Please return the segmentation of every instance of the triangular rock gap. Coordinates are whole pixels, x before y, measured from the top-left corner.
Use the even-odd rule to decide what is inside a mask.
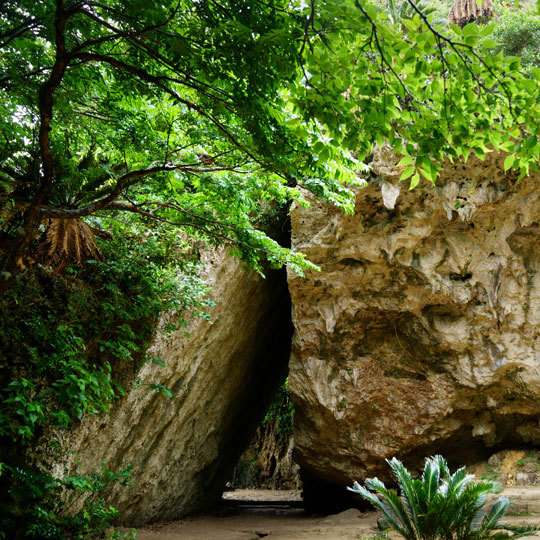
[[[165,367],[146,363],[137,375],[140,382],[105,415],[84,417],[81,424],[66,434],[64,444],[71,452],[49,466],[59,474],[64,470],[86,473],[99,469],[101,462],[113,470],[132,464],[135,484],[129,487],[115,488],[106,494],[108,503],[120,510],[121,524],[135,527],[152,522],[176,519],[208,508],[220,500],[226,481],[231,477],[234,466],[261,422],[277,389],[286,379],[292,332],[290,300],[284,271],[269,270],[265,280],[252,271],[246,271],[239,260],[221,251],[205,252],[206,280],[217,303],[210,311],[211,320],[193,319],[188,328],[180,328],[168,339],[158,336],[150,351],[165,362]],[[149,383],[160,383],[174,394],[171,399],[148,389]],[[78,510],[83,502],[78,498],[71,503],[71,510]]]

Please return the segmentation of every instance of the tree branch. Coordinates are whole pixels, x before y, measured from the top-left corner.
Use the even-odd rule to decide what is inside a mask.
[[[86,16],[114,33],[91,40],[86,41],[74,48],[74,53],[85,48],[115,39],[135,37],[165,25],[172,19],[178,10],[179,3],[176,8],[168,18],[163,22],[147,26],[138,30],[134,30],[129,32],[124,31],[118,28],[86,9],[81,9],[77,12]]]
[[[161,172],[181,171],[187,173],[205,173],[229,171],[241,174],[248,174],[253,171],[239,171],[232,167],[201,167],[196,164],[166,165],[152,166],[145,169],[141,169],[128,172],[117,179],[114,189],[106,196],[84,207],[75,209],[65,209],[46,207],[41,207],[40,212],[41,216],[50,218],[65,219],[83,217],[91,214],[107,206],[118,198],[124,188],[128,183],[129,180],[141,178]]]
[[[3,284],[9,280],[13,271],[22,264],[23,255],[27,247],[36,235],[41,220],[40,207],[49,194],[52,186],[54,171],[49,135],[53,113],[53,94],[61,82],[70,59],[66,49],[64,30],[67,19],[79,9],[78,5],[69,10],[65,10],[63,0],[56,0],[55,29],[55,60],[49,78],[41,86],[39,90],[39,103],[40,123],[38,139],[40,148],[42,165],[41,184],[31,203],[25,212],[22,225],[14,239],[11,247],[5,254],[2,264],[2,274],[0,278],[0,293],[4,289]]]
[[[220,121],[197,104],[183,98],[175,91],[163,82],[169,78],[165,76],[159,76],[153,75],[139,68],[133,66],[115,58],[101,54],[82,52],[77,52],[72,55],[72,59],[77,59],[83,62],[91,62],[106,63],[114,67],[132,74],[141,80],[151,83],[161,89],[172,97],[178,102],[185,105],[213,123],[235,146],[254,161],[265,167],[265,164],[236,139],[236,138]],[[285,177],[281,174],[277,173],[280,177]]]
[[[43,18],[35,18],[26,21],[22,23],[18,26],[4,33],[0,34],[0,38],[6,40],[0,43],[0,48],[7,46],[10,42],[19,37],[23,35],[28,31],[38,26],[43,22]]]
[[[135,213],[156,221],[174,226],[183,227],[189,227],[200,231],[211,236],[219,238],[228,242],[243,246],[254,251],[264,252],[264,249],[256,247],[217,231],[210,230],[204,226],[191,222],[177,222],[166,219],[151,212],[147,211],[132,203],[112,202],[102,209],[113,209]]]

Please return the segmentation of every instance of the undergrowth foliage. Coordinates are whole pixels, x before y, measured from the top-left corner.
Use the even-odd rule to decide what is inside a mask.
[[[31,538],[73,538],[96,537],[117,513],[96,495],[101,489],[114,482],[126,483],[130,475],[128,467],[115,473],[105,469],[91,477],[53,478],[33,463],[30,449],[45,435],[49,444],[62,451],[54,437],[55,430],[66,429],[85,415],[107,411],[114,399],[122,396],[134,384],[137,371],[145,361],[162,362],[147,355],[146,349],[155,332],[159,316],[164,313],[178,313],[162,331],[169,332],[176,326],[188,324],[183,315],[207,316],[204,309],[211,303],[206,297],[208,290],[198,276],[197,252],[161,229],[141,236],[135,228],[132,235],[125,234],[113,240],[102,241],[100,246],[106,261],[89,260],[80,267],[68,267],[64,277],[37,265],[32,272],[18,276],[16,283],[0,300],[0,395],[4,405],[0,414],[0,426],[2,475],[0,527],[10,539],[24,523],[24,533]],[[58,494],[66,490],[76,493],[86,491],[92,494],[83,515],[69,518],[60,516],[61,503]],[[156,389],[171,397],[169,390],[157,383],[149,385],[149,391]]]
[[[495,50],[502,53],[507,56],[520,57],[524,72],[530,77],[534,77],[534,73],[532,68],[540,68],[540,15],[529,7],[524,9],[516,10],[506,6],[502,6],[500,11],[493,37],[499,44]]]
[[[123,534],[116,531],[110,531],[111,521],[118,515],[118,511],[106,503],[99,493],[111,484],[118,483],[122,486],[129,486],[131,467],[122,468],[116,473],[108,470],[102,465],[101,471],[88,475],[67,476],[61,479],[55,478],[35,470],[13,466],[5,466],[6,477],[11,482],[10,493],[13,503],[18,506],[16,514],[12,512],[11,520],[16,519],[15,524],[3,519],[2,527],[10,535],[16,529],[26,537],[42,539],[91,539],[106,536],[110,538],[134,538],[136,534],[133,530]],[[80,493],[89,493],[94,496],[87,500],[82,511],[76,516],[63,516],[60,512],[71,498]],[[13,538],[4,533],[0,532],[1,538]]]
[[[290,396],[289,384],[287,379],[282,386],[280,386],[268,411],[262,423],[262,427],[266,428],[267,425],[276,424],[278,436],[279,435],[291,436],[292,432],[294,417],[294,406]]]

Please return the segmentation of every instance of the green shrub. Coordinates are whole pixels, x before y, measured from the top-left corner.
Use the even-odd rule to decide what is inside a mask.
[[[426,459],[425,466],[421,479],[415,479],[398,459],[394,458],[388,462],[398,482],[400,495],[385,487],[384,483],[376,478],[367,479],[365,488],[356,482],[350,490],[361,495],[385,515],[379,522],[379,529],[384,532],[394,530],[408,540],[480,540],[485,539],[502,540],[535,534],[537,527],[519,527],[500,524],[500,520],[505,514],[510,503],[506,497],[501,497],[486,510],[486,495],[500,491],[501,486],[494,482],[474,482],[474,475],[467,474],[464,467],[451,474],[446,462],[440,455]]]
[[[117,513],[96,493],[112,482],[125,485],[127,471],[112,472],[104,469],[92,475],[55,478],[34,465],[32,448],[41,437],[57,429],[67,429],[86,415],[107,411],[114,399],[122,397],[135,381],[138,368],[147,361],[163,364],[160,359],[151,357],[145,352],[156,331],[161,314],[175,312],[174,326],[184,326],[188,315],[205,316],[205,308],[211,303],[207,298],[207,288],[199,277],[196,252],[166,230],[158,228],[144,234],[133,226],[131,236],[120,236],[104,242],[100,247],[106,258],[106,262],[91,260],[79,267],[68,267],[63,276],[37,265],[29,272],[19,275],[15,284],[0,298],[0,395],[3,405],[0,416],[0,533],[7,531],[5,538],[100,538]],[[77,516],[66,517],[63,513],[63,501],[70,493],[89,493],[86,508]],[[171,392],[157,381],[148,385],[148,389],[172,398]],[[47,435],[49,448],[55,448],[59,458],[65,450]],[[161,330],[168,332],[174,327],[166,324]]]
[[[496,53],[500,51],[506,56],[516,56],[521,57],[521,61],[524,72],[530,75],[532,67],[540,67],[540,15],[531,9],[518,9],[502,6],[498,16],[495,22],[494,32],[490,37],[501,44],[495,50]]]
[[[0,355],[7,360],[0,374],[0,395],[4,404],[0,419],[0,436],[8,436],[13,442],[34,438],[46,424],[67,428],[73,420],[81,418],[84,414],[106,411],[111,401],[125,392],[123,387],[131,384],[138,368],[147,358],[145,351],[154,334],[158,318],[163,313],[172,312],[201,314],[207,304],[205,286],[197,277],[197,267],[193,262],[172,263],[162,243],[150,237],[143,241],[123,240],[109,241],[103,247],[107,262],[89,260],[82,268],[69,268],[67,277],[58,276],[50,271],[38,268],[28,275],[21,276],[0,302]]]
[[[135,530],[122,535],[117,531],[110,530],[112,520],[118,515],[118,511],[105,503],[99,492],[113,484],[128,486],[131,478],[131,466],[119,469],[118,474],[106,469],[102,464],[101,471],[87,476],[79,475],[69,476],[59,479],[30,468],[22,468],[3,464],[0,475],[4,484],[9,485],[10,499],[8,504],[2,506],[0,510],[0,538],[14,538],[23,533],[25,538],[62,540],[66,539],[88,540],[107,536],[109,538],[134,538]],[[89,493],[82,511],[74,516],[62,514],[62,510],[72,497],[81,493]]]

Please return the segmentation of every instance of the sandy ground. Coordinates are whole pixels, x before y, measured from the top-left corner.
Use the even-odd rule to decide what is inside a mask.
[[[350,509],[335,515],[325,516],[308,516],[300,508],[274,508],[270,505],[266,508],[242,508],[242,501],[254,500],[265,501],[299,501],[301,495],[297,492],[287,492],[240,490],[225,497],[239,502],[240,507],[220,515],[203,515],[175,522],[155,524],[138,530],[137,539],[142,540],[256,540],[267,537],[273,540],[342,540],[368,538],[375,534],[378,515],[374,512],[361,512],[355,509]],[[516,509],[520,515],[507,518],[506,523],[540,525],[540,487],[509,490],[506,494],[512,499],[516,499]],[[540,535],[528,537],[532,540],[540,540]]]
[[[357,510],[352,509],[333,516],[321,517],[306,516],[302,510],[289,511],[285,514],[280,515],[264,513],[243,513],[226,517],[208,516],[201,516],[182,521],[159,525],[139,530],[137,538],[141,540],[255,540],[266,537],[276,540],[295,539],[314,539],[321,540],[354,539],[364,538],[373,535],[372,527],[376,525],[376,513],[362,513]]]

